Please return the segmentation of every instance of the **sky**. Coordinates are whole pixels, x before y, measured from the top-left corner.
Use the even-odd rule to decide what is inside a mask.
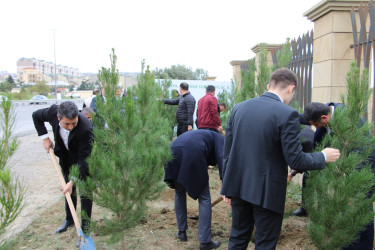
[[[97,73],[101,67],[110,67],[110,55],[113,47],[117,56],[117,69],[121,72],[140,72],[143,58],[150,69],[170,67],[179,64],[193,69],[202,68],[208,71],[208,76],[216,76],[219,81],[231,81],[233,72],[230,62],[236,60],[248,60],[256,55],[250,50],[256,45],[264,42],[270,44],[280,44],[285,42],[287,38],[296,38],[313,29],[313,23],[302,15],[322,0],[275,0],[261,1],[239,0],[191,0],[187,1],[175,0],[90,0],[66,0],[62,1],[50,0],[1,0],[0,5],[0,24],[2,35],[0,42],[0,71],[16,72],[16,61],[23,57],[54,62],[56,53],[56,64],[76,68],[83,72]]]

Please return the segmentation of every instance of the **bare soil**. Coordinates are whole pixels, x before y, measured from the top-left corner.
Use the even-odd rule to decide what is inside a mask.
[[[13,171],[17,173],[25,185],[27,191],[26,196],[25,207],[20,216],[7,232],[7,237],[12,240],[9,246],[10,249],[76,249],[75,244],[77,240],[75,229],[71,228],[65,233],[57,235],[55,231],[64,218],[64,201],[60,189],[59,181],[49,155],[43,150],[41,141],[34,134],[20,138],[21,143],[13,161]],[[145,220],[135,228],[125,231],[125,249],[132,249],[199,249],[198,232],[198,221],[188,219],[188,242],[179,242],[173,238],[177,230],[174,209],[174,191],[166,187],[159,199],[148,204],[150,208]],[[278,242],[277,249],[315,249],[308,237],[306,231],[307,218],[290,217],[293,211],[298,208],[300,199],[300,187],[291,185],[288,188],[286,208],[282,231]],[[230,206],[222,201],[212,208],[212,240],[218,240],[222,243],[219,249],[227,249],[231,220]],[[220,182],[217,169],[209,169],[210,179],[211,197],[214,201],[219,196]],[[92,237],[97,249],[124,249],[120,244],[108,245],[106,237],[93,233]],[[188,216],[198,215],[198,202],[188,198]],[[94,204],[93,211],[93,220],[100,221],[107,212]],[[254,243],[250,242],[248,249],[254,249]]]

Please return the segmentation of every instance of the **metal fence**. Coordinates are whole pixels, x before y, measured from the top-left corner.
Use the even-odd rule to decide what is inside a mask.
[[[371,53],[372,51],[372,58],[375,58],[374,42],[375,40],[375,8],[373,0],[371,0],[365,4],[361,3],[358,10],[360,30],[358,34],[357,27],[356,16],[354,8],[352,8],[351,13],[353,40],[354,44],[352,46],[354,49],[355,58],[357,65],[357,67],[361,68],[361,64],[363,61],[363,67],[369,69],[371,65],[373,68],[373,72],[375,72],[375,64],[370,65]],[[375,123],[375,88],[373,88],[372,106],[371,121]],[[366,27],[367,19],[369,17],[369,28]],[[361,59],[363,55],[363,60]]]
[[[298,103],[299,107],[302,108],[310,102],[311,102],[312,82],[313,51],[313,31],[310,31],[298,38],[291,41],[291,47],[293,55],[288,65],[288,68],[295,72],[298,78],[298,86],[296,94],[294,98]],[[277,58],[277,53],[282,47],[274,49],[271,53],[274,65],[278,65]]]

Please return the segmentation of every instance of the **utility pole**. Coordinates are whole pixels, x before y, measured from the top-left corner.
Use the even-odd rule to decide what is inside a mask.
[[[55,38],[55,33],[56,29],[53,29],[54,45],[54,60],[55,68],[54,66],[55,70],[54,74],[55,88],[55,94],[57,100],[57,82],[56,67],[56,53]]]

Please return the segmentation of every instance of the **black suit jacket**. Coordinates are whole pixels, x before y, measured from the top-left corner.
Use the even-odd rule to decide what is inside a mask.
[[[236,105],[231,114],[226,131],[224,150],[223,177],[223,183],[221,193],[229,197],[236,197],[270,210],[282,214],[284,210],[287,181],[288,165],[293,169],[301,171],[302,170],[322,169],[326,166],[324,156],[321,152],[310,154],[303,153],[301,145],[299,115],[297,111],[282,103],[278,96],[267,91],[263,96],[245,101]]]
[[[177,182],[184,187],[191,198],[197,199],[207,185],[209,180],[208,169],[208,165],[218,165],[220,174],[222,167],[224,138],[221,134],[208,130],[200,129],[186,132],[177,137],[172,143],[170,147],[173,155],[173,159],[167,162],[164,167],[165,171],[164,181],[171,187],[174,188],[173,181]]]
[[[61,168],[65,173],[69,173],[71,166],[75,164],[79,165],[80,178],[84,179],[88,176],[89,172],[86,158],[90,155],[92,148],[93,133],[92,132],[92,124],[83,114],[79,113],[77,126],[69,133],[68,144],[69,150],[67,150],[59,133],[59,121],[57,117],[57,111],[58,105],[53,105],[49,108],[41,109],[34,111],[32,115],[35,127],[39,136],[45,134],[49,134],[45,126],[44,122],[49,122],[52,127],[54,135],[55,144],[54,153],[59,157]]]

